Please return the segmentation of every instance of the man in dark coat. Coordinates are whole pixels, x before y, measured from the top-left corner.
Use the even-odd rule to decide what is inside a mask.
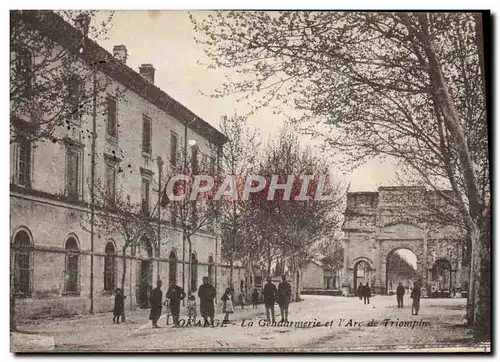
[[[292,292],[291,286],[287,281],[285,275],[282,275],[282,281],[278,287],[278,303],[280,308],[281,314],[281,321],[288,322],[288,310]]]
[[[166,298],[169,299],[170,310],[173,318],[174,327],[179,327],[180,303],[185,297],[185,293],[182,287],[176,285],[176,281],[171,281],[170,286],[166,294]]]
[[[268,276],[267,281],[268,283],[264,286],[263,295],[265,307],[266,310],[267,322],[270,322],[270,311],[272,315],[272,320],[273,324],[275,322],[275,318],[274,305],[277,298],[277,294],[278,292],[276,287],[272,282],[272,278]]]
[[[364,305],[365,304],[370,304],[371,290],[370,285],[369,287],[368,281],[363,288]]]
[[[405,293],[405,289],[402,283],[400,282],[397,288],[396,293],[397,298],[398,308],[403,308],[403,297]]]
[[[114,306],[113,313],[113,322],[116,323],[120,323],[119,320],[121,316],[122,322],[125,322],[124,303],[126,296],[125,296],[120,288],[117,288],[116,290]]]
[[[151,308],[149,319],[152,321],[152,328],[160,328],[157,324],[158,320],[161,316],[162,304],[162,299],[163,293],[161,289],[162,281],[158,279],[157,287],[153,289],[150,296],[149,301]]]
[[[357,290],[357,294],[359,298],[360,302],[363,298],[363,290],[364,288],[361,282],[360,282],[358,287]]]
[[[215,289],[208,281],[208,277],[203,277],[203,284],[199,288],[198,292],[198,296],[200,299],[200,313],[204,319],[204,326],[208,325],[208,319],[210,319],[210,325],[213,326],[214,314],[214,299],[216,295]]]
[[[413,298],[412,309],[412,315],[418,315],[420,304],[421,293],[421,289],[422,285],[420,280],[417,280],[414,284],[413,289],[411,295],[412,300]]]

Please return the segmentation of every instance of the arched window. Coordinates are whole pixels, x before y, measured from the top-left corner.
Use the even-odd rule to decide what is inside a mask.
[[[215,265],[214,260],[212,256],[210,256],[208,262],[208,275],[209,283],[212,285],[216,284],[215,283]]]
[[[26,231],[22,230],[16,234],[13,247],[14,251],[14,289],[16,296],[23,297],[27,297],[31,295],[32,288],[32,260],[31,243],[29,235]]]
[[[105,247],[104,271],[104,291],[113,291],[115,288],[116,273],[115,260],[115,248],[113,242],[108,242]]]
[[[80,290],[79,285],[79,249],[77,241],[74,237],[69,237],[66,242],[65,248],[66,250],[65,273],[65,278],[64,289],[65,293],[79,293]]]
[[[195,254],[193,253],[192,252],[191,259],[191,291],[193,292],[197,290],[197,284],[198,266],[198,262]]]
[[[169,256],[169,286],[172,282],[176,282],[177,274],[177,257],[174,251],[172,250]]]

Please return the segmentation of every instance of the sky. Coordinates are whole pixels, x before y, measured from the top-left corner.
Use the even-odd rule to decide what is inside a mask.
[[[413,269],[417,270],[417,258],[415,254],[411,251],[408,249],[400,249],[395,252],[395,253],[405,260],[409,265],[413,267]]]
[[[136,71],[142,63],[150,63],[156,68],[155,84],[175,99],[190,109],[217,129],[218,121],[222,115],[245,114],[249,109],[247,105],[236,102],[235,98],[215,99],[207,96],[222,84],[225,78],[225,70],[209,69],[198,62],[208,61],[201,45],[196,44],[194,38],[195,34],[187,12],[178,10],[158,11],[122,10],[114,12],[111,28],[106,35],[106,39],[98,39],[99,43],[111,53],[114,45],[124,44],[128,51],[127,65]],[[342,179],[350,185],[349,191],[374,191],[380,186],[389,186],[397,183],[394,162],[373,160],[361,166],[352,172],[338,169],[333,162],[331,169],[338,174],[334,177]],[[271,109],[266,109],[248,118],[249,125],[256,127],[263,138],[276,137],[285,120],[282,116],[274,115]],[[302,145],[318,145],[318,140],[313,140],[308,136],[300,136]],[[102,11],[98,16],[98,20],[105,19],[110,13]],[[198,12],[196,16],[203,16]]]

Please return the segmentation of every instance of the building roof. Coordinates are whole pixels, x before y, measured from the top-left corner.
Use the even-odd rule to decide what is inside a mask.
[[[183,105],[171,97],[155,85],[144,78],[136,71],[117,59],[109,52],[94,41],[87,37],[83,39],[82,33],[53,11],[39,10],[25,10],[21,11],[11,11],[11,21],[23,21],[29,24],[57,43],[64,47],[90,65],[97,61],[98,69],[163,111],[179,120],[193,130],[217,145],[222,145],[228,140],[223,134]]]

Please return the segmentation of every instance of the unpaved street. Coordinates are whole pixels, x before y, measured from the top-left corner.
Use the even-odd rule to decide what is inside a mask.
[[[418,346],[422,348],[449,347],[472,343],[466,328],[462,326],[466,299],[422,299],[420,316],[411,316],[411,300],[407,297],[404,309],[397,309],[395,296],[375,296],[369,305],[365,305],[356,298],[320,296],[303,296],[304,300],[290,305],[290,320],[293,326],[266,326],[264,322],[265,314],[263,304],[256,311],[247,306],[243,311],[237,308],[231,324],[224,327],[192,327],[174,328],[166,326],[164,316],[160,321],[161,329],[152,329],[148,320],[148,310],[141,310],[129,313],[126,324],[113,324],[111,314],[105,314],[47,321],[20,321],[19,328],[22,332],[34,333],[53,338],[55,351],[191,351],[240,350],[251,351],[280,350],[325,351],[358,350],[391,350]]]

